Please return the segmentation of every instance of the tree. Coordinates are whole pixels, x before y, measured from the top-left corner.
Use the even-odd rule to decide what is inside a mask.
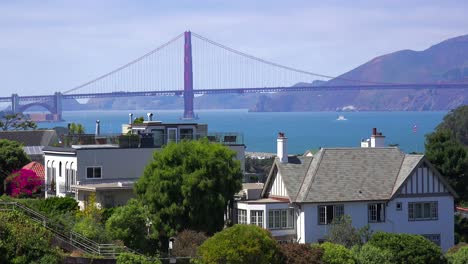
[[[161,261],[157,259],[155,260],[151,260],[144,256],[130,253],[122,253],[117,257],[116,262],[118,264],[161,264]]]
[[[313,247],[318,247],[322,249],[323,249],[322,263],[326,264],[353,264],[355,263],[353,255],[351,251],[342,245],[338,244],[334,244],[330,242],[325,242],[325,243],[318,245],[313,245]]]
[[[445,116],[442,122],[438,125],[437,130],[449,130],[455,140],[461,143],[465,146],[468,146],[468,105],[464,105],[457,108],[453,110]]]
[[[207,240],[207,236],[204,233],[191,230],[183,230],[177,234],[174,244],[172,252],[171,252],[173,256],[180,257],[196,257],[198,248]]]
[[[467,193],[468,175],[468,150],[453,137],[452,131],[445,129],[439,129],[432,133],[426,136],[426,157],[436,168],[440,173],[446,177],[450,184],[459,195],[462,198],[467,198],[468,192]]]
[[[356,245],[361,245],[368,240],[369,234],[368,236],[369,230],[369,226],[366,226],[360,229],[358,229],[352,226],[352,220],[349,215],[345,215],[341,217],[333,220],[328,231],[326,238],[329,242],[342,245],[348,248],[350,248]]]
[[[4,181],[7,176],[11,174],[15,170],[19,169],[31,161],[24,151],[19,143],[15,141],[11,141],[4,139],[0,139],[0,185],[1,183],[0,191],[1,194],[5,189]]]
[[[383,264],[394,264],[392,253],[388,250],[378,248],[369,244],[365,244],[362,246],[356,246],[352,248],[352,252],[357,263],[360,264],[372,264],[376,263]]]
[[[38,193],[43,185],[43,181],[34,171],[26,169],[21,169],[18,171],[16,171],[6,178],[5,182],[6,188],[6,193],[11,196],[16,197],[30,197],[34,194]]]
[[[282,263],[289,264],[318,264],[322,263],[321,260],[323,253],[323,249],[319,247],[312,247],[307,244],[289,243],[284,244],[280,244],[279,246],[282,256]]]
[[[126,246],[132,249],[142,252],[152,252],[156,247],[156,240],[151,239],[150,232],[151,226],[149,222],[148,215],[145,211],[142,205],[135,200],[131,200],[124,206],[116,208],[114,212],[107,221],[105,227],[106,227],[106,231],[112,239],[123,241]]]
[[[217,233],[202,244],[199,249],[199,253],[202,263],[208,264],[223,263],[253,263],[258,264],[281,263],[280,252],[276,242],[271,236],[271,234],[266,230],[254,225],[234,225],[234,226]]]
[[[70,124],[69,125],[69,134],[75,135],[78,134],[85,134],[85,129],[83,125],[79,123],[72,123]]]
[[[454,252],[449,252],[446,254],[447,262],[450,264],[463,264],[468,263],[468,246],[465,245]]]
[[[240,190],[242,175],[239,161],[234,160],[236,153],[223,145],[211,143],[206,140],[199,141],[184,141],[177,144],[173,143],[168,145],[160,152],[155,152],[149,165],[145,168],[143,176],[135,183],[135,190],[137,197],[143,205],[147,206],[154,226],[161,238],[173,236],[180,230],[187,229],[204,232],[208,234],[212,234],[222,229],[224,225],[224,214],[228,204],[235,194]]]
[[[133,124],[143,124],[144,120],[144,118],[145,117],[142,116],[138,117],[134,119]]]
[[[24,115],[20,113],[16,113],[14,114],[9,114],[3,115],[3,116],[0,121],[0,129],[4,131],[13,130],[26,130],[33,129],[31,130],[37,129],[37,124],[33,121],[25,119]]]
[[[419,235],[386,233],[384,232],[376,232],[371,238],[368,243],[370,245],[378,248],[382,250],[389,250],[393,256],[394,263],[421,264],[436,264],[441,263],[442,255],[441,249],[432,242]]]

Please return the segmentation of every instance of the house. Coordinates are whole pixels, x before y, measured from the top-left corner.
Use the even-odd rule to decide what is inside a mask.
[[[277,140],[277,155],[259,199],[240,199],[234,205],[237,223],[258,225],[269,230],[277,240],[310,243],[324,241],[332,221],[344,215],[351,216],[353,226],[359,228],[369,225],[372,230],[399,233],[421,234],[446,250],[454,245],[454,200],[456,194],[443,177],[423,155],[402,153],[397,147],[383,147],[384,136],[374,131],[368,146],[358,148],[322,148],[312,156],[287,156],[287,139],[284,134],[280,133]]]
[[[245,147],[241,133],[208,133],[207,124],[187,123],[163,123],[159,121],[153,121],[149,119],[141,124],[124,125],[124,130],[129,133],[118,135],[101,135],[98,121],[96,125],[96,134],[90,135],[70,135],[64,139],[64,145],[59,147],[50,147],[44,148],[45,157],[46,185],[46,197],[55,196],[70,196],[75,198],[82,209],[93,192],[96,196],[97,205],[101,207],[109,207],[123,205],[133,196],[133,186],[137,179],[143,174],[143,170],[152,158],[153,152],[159,150],[169,142],[178,142],[182,140],[191,140],[206,137],[211,141],[224,144],[228,147],[237,152],[237,157],[241,162],[241,166],[244,166],[244,155]]]
[[[55,130],[22,130],[20,131],[4,131],[0,132],[0,139],[5,139],[13,141],[17,141],[23,145],[23,149],[32,161],[35,161],[44,164],[44,156],[42,151],[44,147],[52,145],[58,142],[58,138]]]

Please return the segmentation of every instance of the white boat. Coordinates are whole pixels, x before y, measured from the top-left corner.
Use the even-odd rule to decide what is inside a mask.
[[[339,115],[337,119],[335,120],[342,121],[348,120],[343,116],[343,115]]]

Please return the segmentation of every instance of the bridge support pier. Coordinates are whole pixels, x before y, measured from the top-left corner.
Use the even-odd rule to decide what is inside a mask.
[[[53,118],[57,121],[63,120],[62,119],[62,103],[63,97],[62,93],[58,92],[55,92],[54,97],[54,101],[53,101],[55,112],[54,114],[57,115]]]
[[[183,119],[196,119],[196,116],[194,112],[193,105],[194,96],[193,89],[193,81],[192,58],[191,35],[191,31],[186,31],[184,34],[185,39],[184,50],[184,95],[183,93],[184,99],[184,112]]]
[[[12,94],[11,99],[11,109],[12,113],[18,113],[19,111],[19,95],[17,94]]]

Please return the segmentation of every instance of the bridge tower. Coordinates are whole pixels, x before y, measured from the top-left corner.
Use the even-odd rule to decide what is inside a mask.
[[[191,34],[189,30],[183,33],[185,38],[184,51],[184,108],[184,112],[183,119],[195,119],[196,117],[194,113],[193,106],[194,95],[193,90],[193,81],[192,58]]]
[[[62,104],[63,96],[61,92],[55,92],[54,97],[53,103],[54,105],[55,113],[52,113],[56,115],[54,118],[54,120],[58,121],[62,120]]]
[[[19,111],[19,95],[15,93],[16,94],[12,94],[11,99],[11,104],[12,102],[11,107],[12,113],[18,113]]]

